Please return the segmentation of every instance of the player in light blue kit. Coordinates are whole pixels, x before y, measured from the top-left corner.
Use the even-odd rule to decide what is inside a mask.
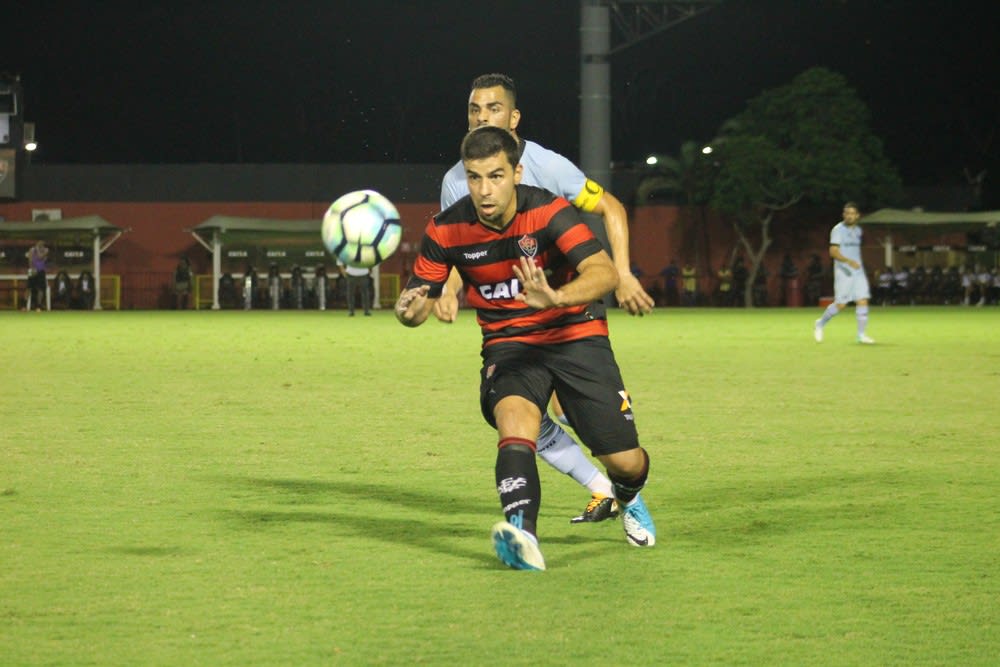
[[[847,202],[843,208],[843,220],[831,229],[829,254],[834,260],[834,300],[814,324],[814,337],[817,342],[823,342],[824,328],[827,322],[853,301],[856,305],[857,337],[858,342],[864,344],[875,344],[874,340],[865,334],[868,321],[870,291],[861,256],[862,230],[858,224],[860,212],[855,202]]]
[[[522,184],[544,188],[567,199],[581,211],[602,215],[619,281],[615,294],[620,305],[635,316],[651,312],[654,302],[631,271],[628,240],[627,213],[620,201],[589,178],[567,158],[536,143],[519,138],[516,131],[521,112],[516,108],[516,88],[512,79],[504,74],[491,73],[477,77],[472,83],[467,111],[469,130],[486,124],[510,131],[521,147]],[[610,481],[591,461],[572,437],[546,414],[543,418],[536,451],[543,460],[590,490],[591,499],[583,513],[570,520],[575,523],[600,521],[617,516],[619,512]],[[445,209],[469,193],[467,175],[463,164],[460,160],[444,176],[441,189],[441,208]],[[434,315],[443,322],[454,322],[458,311],[457,297],[462,285],[461,277],[453,270],[442,295],[434,307]]]

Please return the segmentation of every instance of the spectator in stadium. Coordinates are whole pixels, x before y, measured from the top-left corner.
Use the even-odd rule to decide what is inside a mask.
[[[734,305],[745,306],[745,293],[747,281],[749,277],[749,272],[745,265],[742,255],[737,255],[733,262],[733,293]]]
[[[914,268],[910,273],[909,279],[911,302],[914,304],[921,304],[929,302],[927,293],[928,287],[928,278],[926,269],[921,265]]]
[[[79,307],[86,310],[93,309],[96,297],[96,293],[97,287],[93,275],[88,271],[82,271],[78,278],[77,285],[77,298]]]
[[[517,106],[516,84],[505,74],[493,73],[479,76],[473,80],[466,110],[469,130],[484,126],[494,126],[508,131],[518,144],[521,152],[519,159],[523,184],[544,188],[569,200],[577,209],[602,216],[619,280],[614,295],[619,304],[634,316],[651,312],[654,302],[631,271],[626,210],[619,200],[585,175],[579,168],[563,156],[518,136],[517,131],[521,116]],[[587,507],[571,522],[594,522],[618,516],[618,504],[612,496],[612,484],[597,468],[568,433],[544,413],[537,445],[538,454],[548,463],[590,490],[591,497]],[[470,192],[464,165],[460,160],[447,172],[442,182],[440,203],[443,211]],[[443,295],[435,305],[434,315],[441,321],[453,322],[458,313],[457,297],[463,283],[457,272],[452,271]]]
[[[944,303],[943,291],[944,275],[942,267],[934,265],[928,273],[926,286],[927,303],[938,304]]]
[[[824,271],[819,255],[814,253],[811,257],[806,269],[806,279],[805,288],[807,305],[817,305],[822,294],[823,285]]]
[[[269,267],[267,279],[267,286],[270,306],[272,310],[276,310],[280,309],[282,294],[282,280],[280,271],[277,263],[272,262]]]
[[[799,270],[789,253],[785,253],[782,262],[780,269],[780,275],[782,283],[782,296],[783,304],[785,307],[792,305],[792,294],[798,290]]]
[[[910,272],[908,267],[902,266],[897,268],[893,275],[894,295],[893,304],[900,304],[911,305],[911,298],[912,300],[910,281]]]
[[[1000,305],[1000,268],[994,267],[992,270],[992,278],[988,294],[988,303],[994,305]]]
[[[697,270],[691,262],[686,262],[684,266],[681,270],[682,290],[682,305],[686,307],[692,307],[696,305],[698,301],[697,280]]]
[[[227,309],[235,308],[238,301],[235,281],[231,273],[227,272],[220,277],[218,290],[219,296],[220,308]]]
[[[957,266],[950,266],[944,274],[943,288],[944,304],[959,303],[962,299],[963,290],[962,283],[962,274]]]
[[[193,272],[189,260],[186,256],[182,256],[175,268],[173,278],[175,298],[175,306],[177,310],[183,310],[187,308],[187,303],[193,280]]]
[[[670,263],[659,273],[663,277],[664,287],[664,305],[671,306],[677,306],[679,303],[678,282],[680,277],[680,270],[676,258],[670,260]]]
[[[855,303],[855,310],[857,326],[857,342],[864,344],[872,344],[876,342],[866,334],[868,319],[870,292],[868,281],[862,263],[861,250],[863,233],[858,221],[860,217],[860,211],[856,203],[848,201],[842,209],[843,220],[831,229],[829,253],[834,262],[834,300],[814,323],[814,339],[818,342],[823,342],[825,325],[851,302]]]
[[[243,306],[245,310],[249,310],[255,307],[259,303],[258,290],[258,275],[253,265],[247,265],[243,278]]]
[[[715,293],[715,305],[718,307],[728,307],[732,305],[733,274],[731,268],[723,264],[717,271],[717,285]]]
[[[64,310],[70,308],[72,297],[72,283],[70,277],[66,272],[61,270],[56,275],[54,281],[54,287],[52,299],[52,303],[53,307]]]
[[[769,273],[766,268],[765,264],[761,262],[754,280],[752,293],[753,303],[755,307],[764,307],[769,305],[768,283]]]
[[[493,525],[494,548],[502,561],[514,569],[546,569],[536,536],[541,490],[536,460],[536,439],[553,390],[560,394],[562,406],[578,434],[606,467],[622,512],[627,543],[651,548],[655,543],[655,527],[640,494],[649,473],[649,456],[639,444],[630,404],[608,340],[606,316],[594,303],[618,284],[618,269],[568,201],[542,189],[521,185],[520,143],[504,127],[484,126],[468,132],[460,150],[470,193],[429,221],[411,279],[397,301],[395,312],[400,323],[412,327],[425,323],[454,267],[462,272],[468,304],[475,306],[483,334],[480,398],[483,418],[499,432],[495,473],[498,493],[506,520]],[[553,270],[550,283],[545,270]]]
[[[327,297],[329,289],[328,279],[324,265],[318,265],[315,270],[315,276],[313,286],[317,308],[320,310],[326,310],[327,306]]]
[[[291,305],[296,309],[303,309],[305,306],[306,290],[305,279],[300,267],[297,264],[292,267],[290,282],[291,300]]]
[[[978,285],[977,284],[977,273],[970,263],[961,271],[961,285],[963,293],[963,305],[969,306],[977,294]]]
[[[988,269],[984,266],[977,265],[976,273],[976,277],[978,300],[975,304],[980,307],[986,305],[993,277]]]
[[[49,250],[43,241],[39,240],[25,254],[28,260],[28,277],[27,281],[28,293],[28,302],[25,309],[33,307],[38,312],[42,311],[45,306],[47,286],[46,271],[48,267]]]
[[[355,306],[359,291],[361,303],[365,316],[371,316],[371,291],[370,270],[366,268],[350,266],[338,261],[338,269],[346,284],[346,301],[350,317],[355,316]]]
[[[893,279],[894,273],[891,266],[885,266],[878,274],[874,294],[874,298],[876,302],[884,306],[893,302]]]

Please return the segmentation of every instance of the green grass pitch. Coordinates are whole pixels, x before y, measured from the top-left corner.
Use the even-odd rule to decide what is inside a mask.
[[[405,329],[385,310],[367,319],[334,312],[81,312],[0,313],[0,665],[29,665],[995,665],[1000,650],[1000,313],[998,308],[872,308],[870,330],[877,346],[855,344],[853,308],[832,321],[820,346],[811,337],[819,309],[661,310],[643,319],[611,314],[612,342],[633,398],[641,440],[653,459],[645,496],[660,533],[654,549],[627,546],[619,521],[570,526],[588,499],[584,490],[543,463],[540,538],[549,569],[542,574],[506,570],[493,555],[487,531],[501,515],[492,480],[496,435],[478,416],[478,330],[468,310],[454,324]]]

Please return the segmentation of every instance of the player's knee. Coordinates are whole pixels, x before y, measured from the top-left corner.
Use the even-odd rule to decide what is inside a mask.
[[[649,456],[642,447],[636,448],[608,455],[603,455],[599,458],[606,468],[611,479],[632,480],[643,478],[648,474],[649,462]]]

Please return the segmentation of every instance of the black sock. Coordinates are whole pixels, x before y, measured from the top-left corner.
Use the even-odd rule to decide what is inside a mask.
[[[541,489],[533,442],[517,438],[505,438],[499,442],[495,471],[497,490],[504,514],[508,522],[535,536],[541,496]]]
[[[613,486],[615,498],[623,505],[628,503],[635,498],[642,489],[647,481],[649,469],[649,458],[645,450],[641,450],[644,456],[644,463],[641,474],[635,478],[623,478],[615,476],[609,472],[608,475]]]

